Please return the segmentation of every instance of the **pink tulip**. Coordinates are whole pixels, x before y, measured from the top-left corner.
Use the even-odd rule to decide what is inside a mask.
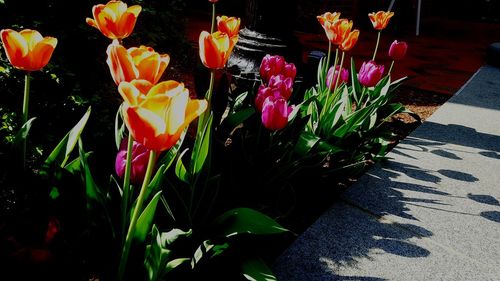
[[[282,74],[277,75],[273,76],[269,79],[269,81],[268,87],[270,88],[277,89],[280,93],[282,97],[283,97],[287,100],[289,99],[292,93],[293,87],[293,79]]]
[[[327,78],[326,82],[327,86],[330,90],[333,90],[336,80],[338,79],[339,71],[340,66],[338,64],[335,69],[335,73],[333,70],[333,66],[330,68],[327,74]],[[348,83],[349,77],[349,73],[347,69],[343,68],[340,72],[340,78],[342,82]],[[340,84],[340,80],[337,84],[337,85]],[[334,76],[332,80],[332,75]]]
[[[266,84],[272,76],[281,74],[286,77],[290,77],[293,81],[295,79],[297,70],[293,63],[287,63],[284,58],[285,57],[274,55],[276,56],[266,55],[263,59],[261,63],[260,70],[260,75],[262,79]]]
[[[141,144],[134,141],[132,151],[131,172],[130,177],[131,183],[135,184],[139,184],[143,181],[146,171],[147,165],[149,160],[150,150]],[[120,149],[117,155],[115,162],[115,170],[117,174],[120,178],[124,177],[126,165],[127,157],[127,139],[124,139],[121,144]]]
[[[363,63],[360,70],[358,75],[358,79],[361,84],[366,87],[372,87],[376,85],[381,79],[383,75],[384,71],[384,66],[382,65],[378,65],[373,61],[369,61],[367,62],[363,62]]]
[[[257,95],[255,101],[255,105],[258,111],[261,112],[262,110],[264,101],[269,97],[272,96],[276,98],[283,98],[279,90],[274,88],[267,87],[263,85],[261,85],[258,90]]]
[[[405,57],[407,50],[408,46],[406,42],[398,42],[396,39],[391,45],[389,51],[389,56],[394,60],[399,60]]]
[[[274,131],[282,129],[288,124],[288,117],[292,111],[294,107],[288,106],[287,102],[284,98],[280,97],[268,96],[263,103],[261,119],[264,126],[268,129]]]

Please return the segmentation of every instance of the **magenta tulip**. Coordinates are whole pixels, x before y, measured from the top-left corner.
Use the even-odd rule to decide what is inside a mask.
[[[391,44],[389,51],[389,56],[394,60],[399,60],[405,57],[408,47],[407,43],[405,42],[400,42],[396,40]]]
[[[360,70],[358,75],[358,79],[361,84],[366,87],[372,87],[376,85],[381,79],[383,75],[384,71],[384,66],[382,65],[378,65],[373,61],[369,61],[367,62],[363,62],[363,63]]]
[[[149,160],[150,150],[148,149],[140,143],[134,141],[133,144],[132,154],[131,167],[130,181],[134,184],[141,184],[144,178],[146,171],[147,165]],[[117,175],[121,178],[124,176],[127,158],[127,139],[124,139],[121,144],[120,149],[116,157],[115,164],[115,170]]]
[[[283,74],[285,77],[289,77],[293,80],[295,79],[297,70],[293,63],[287,63],[282,56],[276,56],[266,55],[263,59],[261,63],[260,70],[260,75],[262,80],[266,83],[268,83],[270,78],[275,75]]]
[[[280,92],[281,96],[285,98],[287,100],[289,99],[292,93],[293,89],[293,79],[282,74],[278,74],[280,75],[275,75],[270,78],[269,81],[268,87],[275,89],[276,89]]]
[[[339,74],[339,70],[340,66],[338,65],[337,65],[334,72],[333,66],[330,68],[327,74],[327,78],[326,82],[327,86],[330,90],[333,90],[335,83],[338,78]],[[348,83],[349,77],[349,73],[347,69],[343,68],[340,72],[340,78],[342,82]],[[339,82],[336,84],[340,84],[340,80]],[[334,76],[332,79],[332,75]]]
[[[261,112],[262,110],[264,101],[269,97],[272,96],[276,98],[283,98],[279,90],[277,89],[272,88],[264,86],[265,85],[260,85],[259,89],[258,90],[257,95],[255,99],[255,105],[258,111]]]
[[[261,119],[264,126],[268,129],[274,131],[282,129],[288,124],[288,117],[292,111],[294,107],[288,106],[287,102],[284,98],[280,97],[269,96],[265,100],[263,104],[262,110],[262,114]]]

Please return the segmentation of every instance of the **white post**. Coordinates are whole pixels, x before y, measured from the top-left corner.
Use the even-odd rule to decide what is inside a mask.
[[[417,12],[416,27],[416,36],[419,36],[420,30],[420,25],[421,9],[421,0],[418,0]]]
[[[391,11],[395,2],[395,0],[392,0],[388,9],[388,11]]]

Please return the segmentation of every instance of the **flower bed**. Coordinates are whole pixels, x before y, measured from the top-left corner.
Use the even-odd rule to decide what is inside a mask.
[[[23,201],[26,211],[22,221],[39,226],[22,228],[15,218],[5,219],[5,225],[14,227],[7,245],[13,249],[4,254],[12,268],[32,267],[34,274],[46,274],[56,279],[149,280],[188,280],[200,278],[263,280],[275,280],[266,263],[302,225],[294,221],[298,212],[316,204],[318,197],[335,193],[337,186],[362,173],[366,166],[384,157],[395,137],[386,121],[396,114],[405,113],[418,117],[398,103],[391,103],[395,90],[404,79],[390,81],[393,64],[405,56],[407,43],[395,41],[388,52],[393,61],[389,68],[376,62],[381,31],[386,28],[393,13],[382,11],[368,15],[379,37],[371,60],[364,62],[358,72],[353,61],[345,62],[345,56],[356,44],[360,33],[350,20],[341,18],[339,13],[326,13],[317,17],[327,36],[329,47],[328,56],[319,62],[316,85],[302,92],[295,89],[298,68],[283,57],[269,54],[262,59],[259,76],[255,83],[230,83],[229,89],[214,88],[224,78],[231,82],[236,80],[224,69],[237,41],[241,22],[238,18],[215,15],[217,0],[211,0],[213,8],[211,31],[201,31],[199,39],[199,59],[210,72],[208,89],[203,97],[193,98],[182,82],[161,79],[172,58],[147,46],[124,47],[145,7],[116,1],[95,5],[86,23],[111,40],[101,64],[108,66],[115,95],[121,99],[114,122],[114,139],[98,139],[103,143],[114,143],[116,147],[115,170],[110,176],[102,164],[91,162],[95,155],[85,150],[84,136],[91,133],[91,107],[50,153],[41,153],[41,162],[32,161],[29,139],[38,125],[28,112],[31,74],[47,66],[59,41],[52,37],[43,37],[38,31],[5,29],[0,32],[4,49],[11,66],[25,72],[25,87],[20,126],[11,141],[14,148],[4,153],[13,164],[3,174],[2,182],[32,195]],[[37,229],[33,239],[26,239],[27,232]],[[21,273],[17,277],[24,280],[30,273]],[[37,191],[26,186],[38,185]]]

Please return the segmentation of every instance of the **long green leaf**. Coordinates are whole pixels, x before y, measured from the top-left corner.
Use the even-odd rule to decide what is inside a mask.
[[[213,117],[213,113],[211,113],[201,136],[197,136],[191,157],[191,167],[190,165],[191,172],[191,176],[195,176],[200,172],[203,167],[208,156],[211,142],[211,137]]]
[[[223,125],[224,128],[229,131],[232,131],[235,127],[244,122],[254,114],[255,114],[255,110],[252,106],[252,108],[247,108],[230,115],[224,120]]]
[[[26,123],[22,125],[21,129],[17,132],[16,136],[15,136],[13,145],[16,147],[20,148],[20,147],[25,139],[27,138],[33,122],[36,118],[37,117],[32,117],[34,118],[29,119]]]
[[[355,99],[355,100],[358,104],[362,101],[360,100],[361,96],[362,88],[360,83],[359,82],[356,69],[354,58],[351,58],[351,75],[352,87],[353,95]]]
[[[122,109],[123,103],[118,109],[118,110],[115,117],[115,142],[117,149],[120,149],[120,146],[123,139],[125,135],[125,125],[122,120],[123,120],[122,115]]]
[[[134,238],[141,242],[144,242],[148,234],[150,233],[154,217],[159,199],[160,199],[161,191],[158,191],[148,204],[144,210],[141,214],[137,222],[134,233]]]
[[[309,132],[302,132],[298,140],[294,149],[294,152],[298,154],[300,156],[304,156],[309,153],[314,146],[320,141],[320,138],[314,134]]]
[[[221,234],[227,237],[242,234],[248,234],[261,235],[282,233],[289,231],[276,222],[276,221],[264,214],[255,210],[247,208],[239,208],[228,211],[216,219],[215,224]]]
[[[271,270],[262,259],[258,258],[250,259],[242,263],[241,267],[241,271],[246,280],[253,281],[278,281]]]
[[[190,176],[187,171],[182,161],[183,156],[187,153],[188,149],[185,149],[180,155],[177,161],[175,168],[175,173],[177,177],[181,180],[186,183],[189,183]]]
[[[64,167],[71,153],[76,145],[85,126],[90,116],[91,108],[89,107],[87,111],[78,123],[72,128],[51,153],[44,163],[47,165],[51,165],[56,162],[60,167]]]

